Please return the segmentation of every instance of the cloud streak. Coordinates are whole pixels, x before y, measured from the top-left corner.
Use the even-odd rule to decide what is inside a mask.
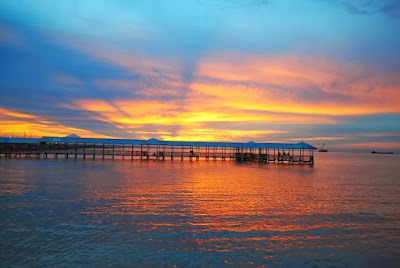
[[[394,34],[398,21],[396,17],[398,6],[394,1],[290,1],[236,1],[169,1],[164,5],[150,1],[119,4],[115,2],[87,1],[73,5],[68,1],[47,5],[40,1],[34,4],[22,1],[20,6],[13,1],[6,0],[0,7],[0,56],[7,64],[0,65],[1,108],[1,121],[11,131],[32,131],[38,128],[38,133],[50,135],[76,134],[148,139],[152,137],[174,140],[211,140],[292,142],[300,139],[317,143],[328,142],[334,148],[347,144],[382,142],[398,143],[400,104],[400,66],[397,61],[400,38]]]
[[[0,136],[6,136],[21,137],[28,136],[38,137],[50,135],[51,136],[65,136],[73,133],[85,137],[101,137],[106,138],[110,136],[99,134],[89,130],[74,127],[63,125],[59,123],[45,118],[30,114],[22,113],[18,111],[0,107],[0,123],[2,127],[2,131],[0,131]]]

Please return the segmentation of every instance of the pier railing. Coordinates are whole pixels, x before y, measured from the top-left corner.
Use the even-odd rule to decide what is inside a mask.
[[[205,144],[200,142],[200,145],[176,145],[154,144],[131,144],[121,143],[118,139],[118,143],[114,143],[46,142],[40,141],[35,143],[21,142],[20,143],[4,142],[0,142],[0,157],[37,158],[94,159],[115,159],[132,160],[136,159],[145,160],[198,160],[246,161],[250,161],[270,163],[307,164],[314,165],[314,150],[309,148],[290,148],[290,146],[285,146],[288,148],[268,148],[262,147],[256,148],[258,144],[252,143],[247,148],[245,143],[240,146],[229,146],[229,144],[224,144],[224,146],[200,146]]]

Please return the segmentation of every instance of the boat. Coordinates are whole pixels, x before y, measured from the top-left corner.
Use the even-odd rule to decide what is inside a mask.
[[[394,154],[394,152],[381,152],[373,151],[370,153],[375,154]]]
[[[328,152],[328,149],[325,148],[325,142],[320,149],[319,148],[318,152]]]

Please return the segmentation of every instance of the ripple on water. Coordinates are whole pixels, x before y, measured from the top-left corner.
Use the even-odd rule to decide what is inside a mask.
[[[393,265],[400,262],[400,182],[396,176],[400,171],[399,159],[371,162],[369,157],[356,155],[356,160],[347,154],[344,166],[337,164],[342,155],[330,154],[321,158],[314,167],[225,163],[188,162],[72,161],[56,160],[40,161],[33,159],[0,159],[0,226],[1,260],[2,266],[68,266],[161,265],[196,266],[247,265],[323,267],[328,266],[358,266]]]

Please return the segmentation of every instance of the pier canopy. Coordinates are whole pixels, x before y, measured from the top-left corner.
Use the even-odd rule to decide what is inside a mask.
[[[69,137],[43,137],[40,139],[6,138],[0,138],[0,143],[28,143],[35,144],[43,142],[50,143],[88,143],[103,144],[148,145],[182,146],[203,147],[219,147],[254,148],[283,149],[306,149],[315,150],[316,148],[309,144],[302,142],[292,144],[290,143],[258,143],[250,141],[245,143],[229,142],[212,142],[178,141],[163,141],[153,138],[148,140],[128,139],[105,139],[91,138]]]
[[[41,142],[42,140],[39,138],[5,138],[0,137],[0,144],[37,144]]]

